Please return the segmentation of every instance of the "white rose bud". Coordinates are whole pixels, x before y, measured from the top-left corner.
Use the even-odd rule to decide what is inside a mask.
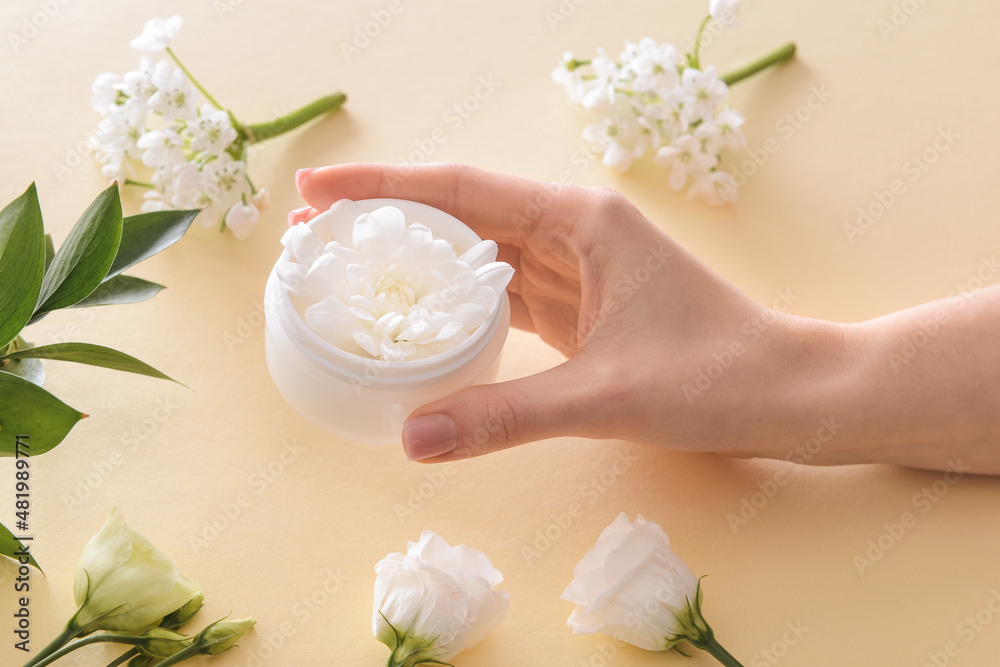
[[[74,627],[108,631],[136,633],[157,625],[162,618],[184,606],[201,592],[200,587],[184,578],[169,559],[163,556],[150,542],[127,526],[120,510],[114,508],[109,519],[86,545],[77,568],[74,593],[79,608],[71,623]]]
[[[634,523],[623,512],[601,534],[594,548],[584,556],[575,569],[573,581],[561,596],[577,605],[567,621],[574,634],[603,633],[647,650],[666,651],[683,639],[710,653],[725,665],[740,665],[715,639],[713,631],[702,616],[700,583],[691,570],[670,548],[668,536],[657,523],[646,521],[640,514]]]
[[[389,661],[390,666],[416,665],[423,662],[446,661],[479,642],[504,619],[509,605],[509,593],[494,590],[504,579],[483,552],[463,545],[451,546],[430,530],[423,532],[419,543],[409,542],[407,554],[392,553],[377,564],[373,616],[373,634],[393,651]]]

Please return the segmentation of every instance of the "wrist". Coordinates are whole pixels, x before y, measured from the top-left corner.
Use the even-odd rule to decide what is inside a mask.
[[[856,326],[777,312],[775,323],[764,345],[763,355],[767,371],[759,395],[756,427],[749,455],[814,465],[858,463],[862,454],[851,447],[852,398],[857,382],[858,357],[865,357],[864,340]]]

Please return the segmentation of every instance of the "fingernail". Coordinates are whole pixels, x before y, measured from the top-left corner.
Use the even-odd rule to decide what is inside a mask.
[[[288,225],[292,227],[307,220],[306,216],[312,208],[311,206],[305,206],[293,210],[288,213]]]
[[[452,451],[457,445],[457,426],[452,418],[444,414],[432,414],[404,421],[403,430],[404,449],[409,460],[418,461],[442,455]]]
[[[296,171],[295,178],[296,185],[297,189],[301,189],[301,184],[304,178],[317,169],[315,168],[304,168]]]

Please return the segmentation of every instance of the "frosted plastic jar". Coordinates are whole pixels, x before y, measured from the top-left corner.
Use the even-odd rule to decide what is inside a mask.
[[[510,321],[509,302],[505,292],[493,314],[465,341],[447,352],[415,361],[393,362],[363,358],[340,349],[324,341],[309,328],[293,305],[290,295],[272,268],[265,290],[265,352],[268,369],[278,391],[295,410],[320,427],[351,440],[384,444],[400,444],[403,420],[416,408],[468,386],[495,381]],[[386,206],[394,206],[402,211],[408,222],[418,222],[428,227],[436,237],[450,241],[459,255],[482,240],[474,232],[453,216],[422,203],[392,199],[372,199],[354,202],[368,212]],[[285,249],[280,259],[290,259],[290,251]]]

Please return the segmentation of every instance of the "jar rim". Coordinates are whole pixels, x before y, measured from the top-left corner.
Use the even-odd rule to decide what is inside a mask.
[[[274,300],[279,320],[288,334],[316,362],[339,373],[364,372],[365,368],[377,368],[377,378],[387,381],[418,381],[421,375],[437,375],[459,368],[477,355],[496,334],[509,303],[505,289],[491,314],[467,339],[447,351],[417,360],[396,362],[364,357],[344,350],[324,340],[308,326],[293,304],[288,290],[277,277],[275,268],[272,269],[266,290],[266,300]],[[405,200],[380,198],[355,201],[355,203],[371,210],[386,206],[420,210],[452,225],[459,225],[474,241],[461,243],[470,247],[481,240],[473,230],[450,214],[422,203]],[[291,258],[290,250],[285,248],[277,261],[281,262]],[[452,238],[445,239],[457,245]],[[427,224],[436,233],[434,226]]]

